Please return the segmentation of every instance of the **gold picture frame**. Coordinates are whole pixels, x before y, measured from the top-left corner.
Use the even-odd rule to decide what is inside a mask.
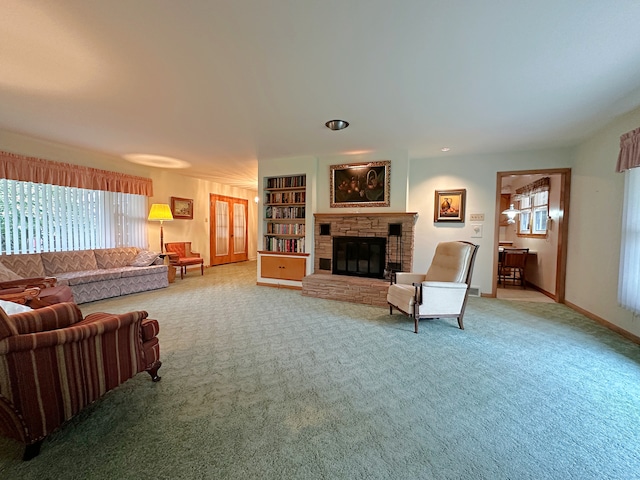
[[[171,197],[171,211],[174,219],[193,219],[193,200],[191,199],[176,197]]]
[[[330,207],[388,207],[390,203],[390,160],[330,166]]]
[[[434,222],[455,222],[464,223],[465,213],[466,189],[456,189],[452,190],[435,190],[434,215]]]

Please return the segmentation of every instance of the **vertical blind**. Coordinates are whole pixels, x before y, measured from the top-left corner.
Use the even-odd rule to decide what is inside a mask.
[[[620,150],[616,168],[616,172],[624,172],[625,179],[620,258],[618,292],[618,301],[622,307],[632,311],[636,315],[640,314],[640,179],[640,127],[624,134],[620,138]]]
[[[624,172],[625,183],[622,225],[618,296],[618,301],[620,305],[636,314],[640,314],[640,168],[632,168]]]
[[[31,253],[131,246],[146,248],[147,244],[146,215],[146,196],[135,194],[86,189],[4,179],[0,179],[0,253],[8,254]]]

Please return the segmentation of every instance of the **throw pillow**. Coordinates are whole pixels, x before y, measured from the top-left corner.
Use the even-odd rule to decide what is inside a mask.
[[[140,251],[134,260],[128,265],[138,267],[144,267],[149,266],[159,257],[158,253],[150,251]]]
[[[9,269],[0,262],[0,282],[16,280],[21,280],[22,278],[14,272],[13,271]]]
[[[3,300],[0,300],[0,306],[6,313],[8,315],[30,311],[32,310],[30,307],[16,303]]]

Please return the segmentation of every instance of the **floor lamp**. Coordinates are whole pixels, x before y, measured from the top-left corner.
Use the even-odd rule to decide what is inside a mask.
[[[172,221],[173,217],[170,208],[168,204],[152,204],[151,208],[149,213],[148,220],[153,221],[160,221],[160,235],[161,253],[163,253],[163,249],[164,245],[163,240],[163,221]]]

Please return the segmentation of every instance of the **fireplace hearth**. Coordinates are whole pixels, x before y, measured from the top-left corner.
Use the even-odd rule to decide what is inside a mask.
[[[383,278],[385,269],[386,257],[386,238],[382,237],[333,237],[333,256],[332,273],[338,275],[344,275],[374,278]]]

